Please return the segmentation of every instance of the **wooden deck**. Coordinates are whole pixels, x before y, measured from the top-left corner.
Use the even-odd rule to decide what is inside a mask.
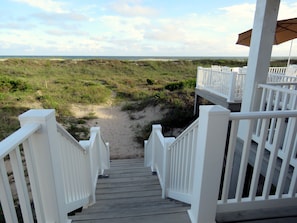
[[[161,188],[157,176],[153,175],[149,168],[143,168],[143,159],[129,159],[127,160],[112,160],[111,165],[111,169],[105,172],[110,178],[101,178],[98,180],[96,196],[97,202],[92,206],[74,215],[69,217],[74,222],[81,223],[85,222],[100,223],[128,223],[132,222],[139,223],[190,223],[187,211],[191,206],[174,200],[161,198]],[[254,223],[297,223],[296,210],[295,206],[291,208],[238,212],[217,215],[216,222],[233,223],[241,223],[245,222]]]
[[[227,99],[213,93],[209,92],[209,91],[196,88],[195,91],[195,98],[196,102],[195,103],[196,108],[195,110],[197,114],[199,111],[199,106],[205,104],[205,102],[201,103],[202,99],[205,99],[212,104],[216,105],[220,105],[228,109],[233,112],[239,112],[241,108],[241,102],[227,102]]]
[[[175,223],[185,223],[190,222],[187,211],[190,207],[189,205],[173,200],[161,198],[161,188],[157,176],[153,175],[152,174],[149,168],[143,168],[143,159],[131,159],[127,160],[113,160],[111,163],[111,169],[106,171],[110,178],[102,178],[98,180],[96,196],[97,203],[81,212],[69,217],[75,222],[122,223],[130,222],[153,223],[164,223],[168,222]]]

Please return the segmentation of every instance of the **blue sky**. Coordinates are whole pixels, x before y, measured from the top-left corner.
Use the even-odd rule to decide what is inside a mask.
[[[248,47],[235,44],[238,34],[252,27],[256,0],[230,0],[226,1],[218,0],[201,1],[193,0],[102,0],[0,0],[0,55],[68,55],[117,56],[248,56]],[[283,19],[296,17],[297,7],[297,2],[292,0],[282,0],[278,19]],[[273,47],[273,56],[287,56],[289,52],[290,42]],[[292,56],[297,56],[297,39],[293,45]]]

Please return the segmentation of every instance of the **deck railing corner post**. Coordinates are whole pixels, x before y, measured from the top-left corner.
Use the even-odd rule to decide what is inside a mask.
[[[59,152],[60,146],[58,138],[57,125],[55,115],[55,111],[52,109],[32,109],[19,116],[21,127],[29,123],[37,123],[41,124],[41,129],[35,134],[30,137],[30,153],[32,162],[28,166],[28,170],[29,178],[31,179],[30,174],[35,180],[32,184],[32,193],[36,211],[37,220],[43,222],[69,222],[65,204],[65,196],[63,183],[63,179],[61,171],[61,161],[59,157]]]
[[[230,111],[220,106],[200,106],[200,112],[198,132],[198,142],[199,142],[195,158],[195,162],[193,186],[193,193],[192,197],[191,208],[188,212],[192,223],[214,223],[215,221],[216,212],[221,176],[227,132],[229,119]]]

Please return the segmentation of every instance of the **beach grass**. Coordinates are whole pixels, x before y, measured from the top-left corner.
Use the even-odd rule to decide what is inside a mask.
[[[75,123],[71,107],[72,104],[93,104],[97,105],[109,103],[111,99],[114,103],[125,103],[124,110],[140,110],[149,105],[160,105],[169,110],[171,115],[166,116],[162,122],[166,127],[170,128],[176,125],[177,127],[185,125],[191,120],[192,116],[197,66],[201,66],[208,67],[212,65],[233,66],[246,66],[247,60],[213,60],[209,59],[193,60],[170,60],[166,61],[140,60],[114,60],[94,59],[78,60],[68,59],[62,60],[40,59],[9,59],[0,61],[0,140],[9,135],[19,127],[17,116],[27,110],[33,108],[56,108],[57,120],[71,127],[69,128],[75,129]]]

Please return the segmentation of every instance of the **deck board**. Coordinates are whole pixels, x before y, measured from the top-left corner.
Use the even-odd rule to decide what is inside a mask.
[[[111,163],[111,168],[105,172],[110,178],[99,178],[96,189],[96,204],[73,216],[68,217],[74,222],[122,223],[131,222],[156,223],[160,222],[185,223],[190,222],[187,211],[191,207],[188,205],[174,200],[161,198],[161,188],[157,176],[153,175],[152,174],[149,168],[143,167],[143,159],[131,159],[127,160],[113,160]]]

